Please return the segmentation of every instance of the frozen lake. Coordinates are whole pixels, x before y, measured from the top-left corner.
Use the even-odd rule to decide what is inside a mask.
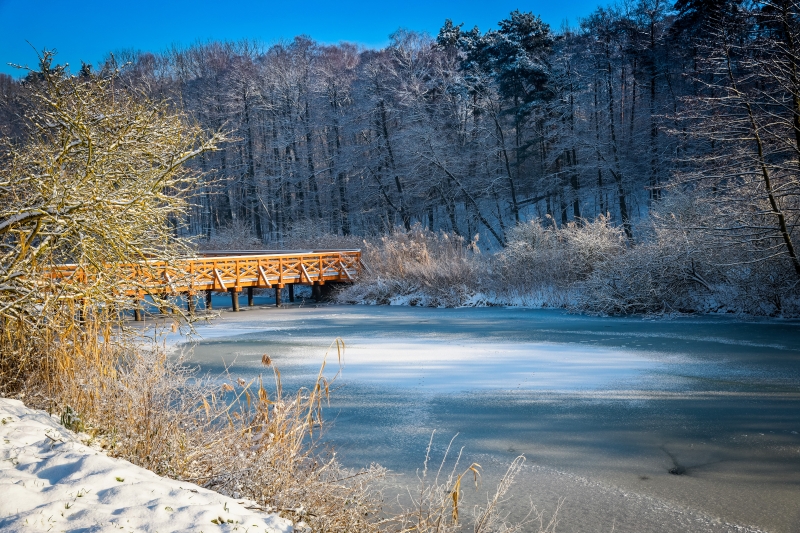
[[[527,465],[515,488],[517,510],[526,506],[530,497],[539,508],[552,509],[563,498],[558,531],[647,532],[702,531],[749,531],[800,532],[800,321],[738,320],[720,316],[658,320],[583,317],[555,311],[495,308],[453,309],[345,306],[295,307],[245,308],[198,327],[201,337],[190,358],[213,376],[229,365],[235,378],[267,374],[259,361],[266,352],[281,370],[286,388],[312,383],[328,345],[338,336],[346,341],[345,366],[326,417],[334,422],[326,437],[346,465],[357,467],[376,461],[401,474],[392,482],[399,486],[413,482],[432,432],[436,430],[433,459],[436,463],[452,435],[459,434],[454,445],[464,448],[463,466],[476,461],[485,469],[480,499],[516,455],[525,454]]]

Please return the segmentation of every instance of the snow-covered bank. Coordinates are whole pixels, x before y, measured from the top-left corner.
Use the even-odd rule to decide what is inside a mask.
[[[347,286],[333,297],[333,301],[340,304],[373,306],[380,305],[443,308],[472,307],[514,307],[536,309],[575,309],[578,295],[576,291],[565,290],[554,287],[545,287],[532,289],[528,292],[511,290],[500,293],[496,291],[477,291],[464,286],[455,287],[448,293],[446,289],[432,291],[427,287],[409,283],[400,283],[395,280],[380,280],[360,281],[351,286]]]
[[[606,216],[592,220],[558,226],[551,220],[531,220],[508,230],[506,247],[493,252],[480,253],[475,239],[468,244],[460,235],[432,232],[419,226],[406,230],[399,229],[374,241],[365,241],[363,256],[364,271],[355,284],[345,287],[333,297],[338,303],[405,305],[428,307],[463,307],[506,306],[540,308],[557,308],[596,315],[730,314],[790,318],[800,317],[800,295],[796,274],[784,257],[776,256],[768,260],[752,260],[758,253],[744,246],[710,247],[703,241],[690,243],[684,231],[654,226],[641,227],[638,232],[650,236],[634,243]]]
[[[45,412],[28,409],[19,401],[0,398],[0,529],[4,532],[27,531],[139,531],[164,533],[171,531],[228,531],[286,533],[293,531],[291,522],[276,515],[258,512],[252,502],[230,498],[190,483],[167,479],[125,461],[108,457],[99,451],[84,445],[76,437]]]

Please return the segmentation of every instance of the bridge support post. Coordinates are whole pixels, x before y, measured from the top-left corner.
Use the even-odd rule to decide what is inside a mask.
[[[206,290],[205,301],[205,307],[207,311],[213,310],[212,309],[212,290],[208,289],[210,290]]]
[[[289,301],[293,303],[294,302],[295,302],[294,288],[294,284],[289,284],[288,287],[289,297]]]
[[[133,299],[134,311],[134,321],[142,321],[143,317],[142,316],[142,310],[138,298],[134,297]]]
[[[281,293],[282,289],[278,287],[275,287],[275,294],[276,306],[279,307],[281,306]]]
[[[330,300],[333,294],[335,289],[340,284],[337,282],[327,282],[323,285],[320,285],[320,295],[323,300]]]
[[[248,306],[250,307],[254,306],[254,288],[252,287],[248,287],[247,290],[248,302]]]
[[[238,312],[239,308],[238,293],[235,288],[230,288],[229,290],[230,296],[231,294],[232,308],[233,312]]]
[[[320,302],[322,299],[321,286],[317,284],[313,285],[312,286],[312,295],[314,299],[316,302]]]
[[[188,292],[187,297],[187,310],[189,314],[190,315],[194,315],[195,310],[195,306],[194,295]]]

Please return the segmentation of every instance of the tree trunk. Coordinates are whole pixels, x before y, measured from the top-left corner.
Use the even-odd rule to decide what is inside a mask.
[[[616,183],[619,203],[620,214],[622,221],[624,232],[628,238],[632,238],[632,230],[628,212],[620,164],[616,134],[613,85],[612,76],[612,65],[610,55],[610,44],[607,40],[606,45],[607,71],[607,84],[610,135],[611,145],[614,162],[616,168],[612,173]]]

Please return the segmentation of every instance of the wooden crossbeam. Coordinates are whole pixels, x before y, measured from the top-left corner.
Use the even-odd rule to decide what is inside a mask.
[[[258,268],[259,274],[268,288],[272,288],[272,286],[267,277],[266,273],[261,265],[259,265]]]
[[[341,268],[341,272],[346,276],[348,280],[352,282],[353,280],[346,267],[342,261],[338,261],[340,262],[338,263]]]
[[[312,282],[312,281],[308,272],[304,264],[301,261],[300,266],[301,268],[303,273],[306,277],[306,278],[309,283]]]
[[[227,288],[222,279],[222,278],[221,274],[219,270],[215,268],[214,270],[214,274],[216,279],[220,285],[222,289],[223,290],[227,290]]]

